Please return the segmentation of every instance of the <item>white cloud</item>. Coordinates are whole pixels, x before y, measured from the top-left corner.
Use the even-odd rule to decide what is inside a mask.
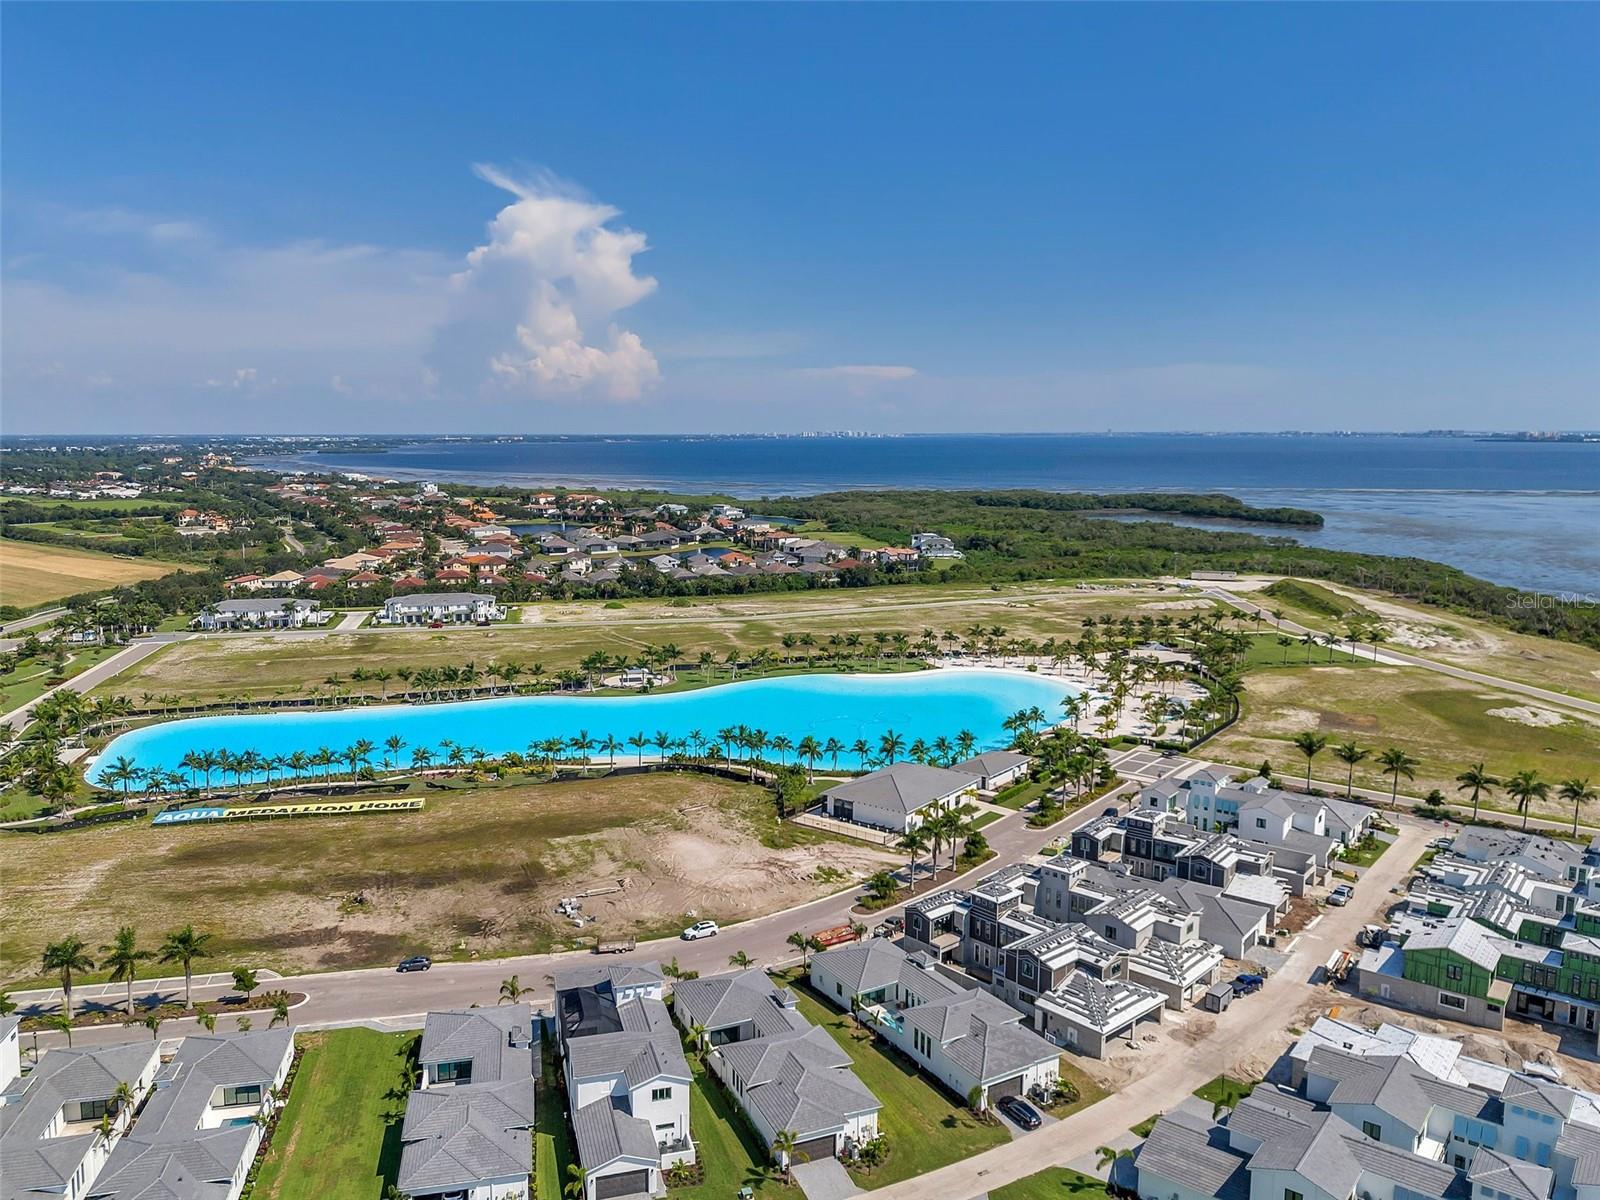
[[[660,380],[658,361],[636,333],[618,326],[615,316],[650,295],[658,287],[655,278],[634,274],[633,258],[648,249],[644,234],[612,225],[620,213],[615,207],[583,198],[549,176],[524,183],[489,165],[474,166],[479,177],[516,197],[489,224],[487,242],[468,253],[465,268],[452,276],[452,317],[438,333],[430,360],[448,387],[471,390],[487,375],[510,392],[538,396],[582,394],[618,400],[634,400]]]
[[[863,381],[898,381],[912,378],[918,374],[916,367],[901,365],[837,365],[839,366],[803,368],[797,369],[796,374],[808,378],[837,379]]]

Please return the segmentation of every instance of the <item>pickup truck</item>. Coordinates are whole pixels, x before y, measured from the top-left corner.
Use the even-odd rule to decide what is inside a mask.
[[[636,948],[636,942],[632,939],[618,939],[620,940],[600,941],[594,946],[594,954],[618,954],[630,952]]]

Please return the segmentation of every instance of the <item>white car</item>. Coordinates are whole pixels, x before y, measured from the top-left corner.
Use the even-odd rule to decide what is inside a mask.
[[[682,940],[698,940],[704,938],[716,936],[719,932],[719,927],[716,922],[708,920],[702,920],[684,929],[681,934]]]
[[[1344,906],[1353,896],[1353,890],[1348,884],[1341,884],[1330,893],[1327,899],[1327,903],[1334,906]]]

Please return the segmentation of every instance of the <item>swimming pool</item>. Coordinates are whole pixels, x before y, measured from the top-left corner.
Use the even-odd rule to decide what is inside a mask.
[[[848,747],[863,739],[876,751],[881,737],[893,729],[906,749],[918,739],[931,743],[941,736],[955,743],[963,730],[972,732],[977,750],[999,748],[1012,739],[1002,723],[1017,710],[1038,707],[1051,724],[1062,719],[1061,700],[1078,690],[1060,680],[1020,671],[956,668],[883,675],[809,674],[726,684],[677,693],[621,696],[547,695],[424,705],[381,705],[331,711],[193,718],[140,728],[117,737],[98,758],[88,776],[95,783],[120,755],[144,770],[159,768],[186,774],[181,760],[191,752],[224,751],[236,756],[252,750],[267,758],[328,748],[337,754],[361,740],[373,743],[372,764],[380,765],[388,738],[402,738],[401,763],[409,766],[413,749],[425,746],[442,763],[450,743],[496,756],[546,739],[588,736],[598,744],[610,736],[625,744],[615,757],[620,764],[634,761],[640,750],[625,743],[636,736],[653,740],[659,732],[681,741],[697,731],[710,745],[722,730],[742,726],[798,742],[809,734],[825,744],[832,737]],[[860,767],[857,754],[840,754],[840,767]],[[598,762],[612,757],[599,747],[588,752]]]

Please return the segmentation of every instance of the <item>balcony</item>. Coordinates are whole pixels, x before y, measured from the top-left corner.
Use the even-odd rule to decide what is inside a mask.
[[[678,1137],[670,1140],[658,1142],[661,1156],[660,1161],[663,1170],[680,1163],[693,1164],[696,1160],[696,1146],[689,1137]]]

